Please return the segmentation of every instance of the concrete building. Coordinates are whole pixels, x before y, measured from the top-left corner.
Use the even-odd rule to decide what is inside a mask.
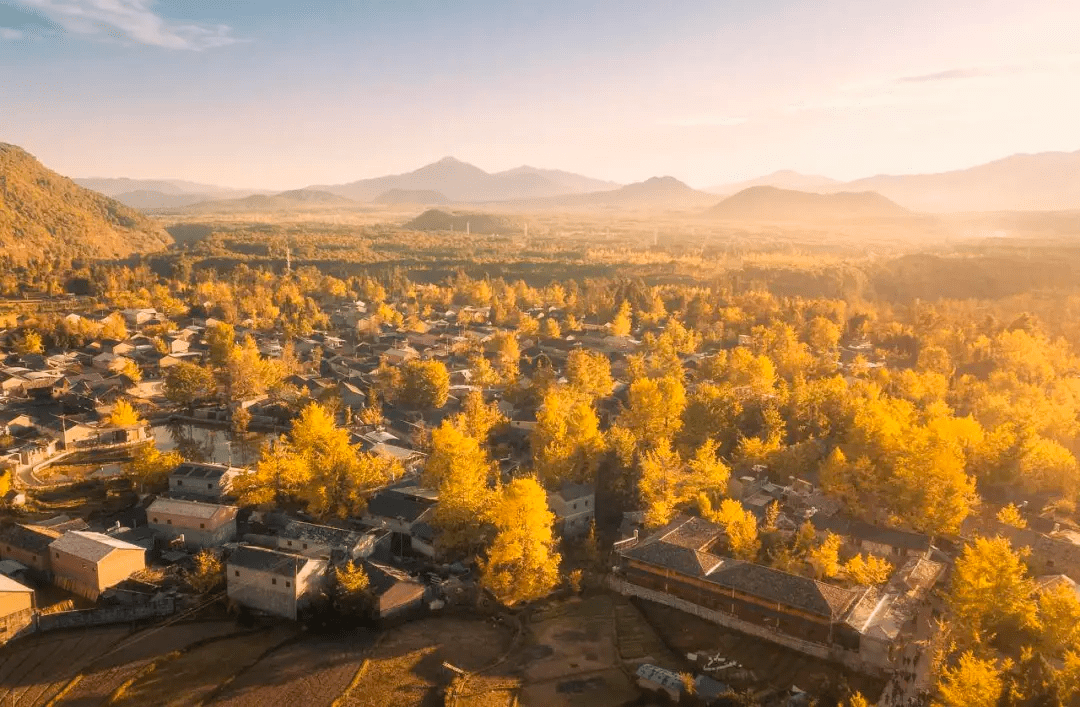
[[[217,501],[229,496],[233,479],[246,472],[243,469],[222,464],[184,462],[171,472],[169,478],[169,492],[175,496],[192,497]]]
[[[27,567],[33,575],[46,581],[51,578],[51,568],[49,546],[52,542],[61,537],[63,533],[54,529],[41,526],[20,524],[11,527],[0,533],[0,559],[13,560]]]
[[[369,590],[375,599],[373,609],[376,618],[385,621],[400,618],[423,607],[425,588],[422,583],[391,567],[366,560],[363,565],[369,580]]]
[[[296,621],[301,611],[325,593],[328,581],[328,561],[279,551],[249,546],[241,546],[230,555],[226,564],[227,582],[227,593],[230,599],[245,607]]]
[[[595,517],[595,490],[591,485],[575,484],[566,484],[558,490],[547,494],[548,505],[556,520],[555,524],[563,537],[570,538],[580,537],[588,533],[589,528]]]
[[[191,548],[208,548],[219,547],[235,539],[237,532],[237,508],[232,506],[170,498],[158,498],[146,509],[149,528],[170,540],[183,536],[185,545]]]
[[[428,492],[412,485],[385,489],[370,498],[362,521],[371,526],[391,531],[391,553],[401,555],[413,552],[430,557],[434,557],[434,532],[429,522],[434,513],[434,508],[437,502],[432,492]]]
[[[277,545],[279,550],[300,554],[310,557],[329,559],[335,562],[348,561],[370,556],[375,548],[377,537],[375,533],[365,533],[288,519],[277,531]]]
[[[33,623],[34,605],[34,594],[33,590],[10,578],[0,575],[0,645],[17,636],[30,627]]]
[[[145,568],[145,549],[100,533],[72,530],[49,544],[50,559],[54,583],[71,592],[95,600],[106,589],[122,582],[133,574]]]

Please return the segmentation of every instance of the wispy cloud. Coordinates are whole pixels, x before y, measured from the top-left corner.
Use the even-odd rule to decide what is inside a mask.
[[[731,127],[744,124],[749,121],[746,117],[728,116],[717,116],[702,115],[698,116],[686,116],[664,121],[661,124],[672,127],[688,128],[709,127]]]
[[[5,41],[3,40],[12,41],[21,39],[25,36],[22,31],[6,27],[0,27],[0,41]]]
[[[225,25],[209,25],[175,21],[162,17],[153,10],[154,0],[19,0],[21,4],[39,12],[69,32],[172,49],[197,51],[234,44],[242,40],[233,36],[232,29]]]
[[[918,75],[900,77],[894,82],[899,83],[920,83],[959,80],[991,77],[1005,73],[1012,73],[1016,69],[1004,67],[990,68],[967,68],[953,69]]]

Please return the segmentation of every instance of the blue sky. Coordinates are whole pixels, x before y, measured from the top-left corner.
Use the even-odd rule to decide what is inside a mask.
[[[960,168],[1017,152],[1080,149],[1080,4],[1074,0],[888,0],[715,0],[708,2],[549,0],[541,2],[349,0],[0,0],[0,140],[19,144],[62,173],[77,176],[171,177],[238,186],[289,188],[407,171],[450,154],[492,171],[525,164],[566,169],[624,182],[667,173],[701,187],[789,168],[841,178]]]

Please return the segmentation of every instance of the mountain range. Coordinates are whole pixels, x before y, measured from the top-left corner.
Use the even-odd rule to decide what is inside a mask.
[[[17,146],[0,143],[0,252],[20,260],[51,255],[87,257],[123,257],[135,252],[160,250],[172,242],[171,237],[157,224],[133,209],[111,198],[85,188],[43,166],[36,158]]]
[[[525,166],[492,174],[451,156],[407,173],[360,180],[345,184],[313,186],[297,192],[319,192],[339,196],[356,203],[407,204],[498,204],[520,208],[705,208],[717,202],[707,194],[731,195],[759,185],[814,193],[876,192],[910,211],[934,213],[951,212],[1061,210],[1080,209],[1080,151],[1016,155],[968,169],[933,174],[880,175],[847,182],[785,170],[750,180],[697,191],[667,176],[625,186],[564,171]],[[175,180],[83,179],[78,182],[139,209],[185,209],[196,205],[199,213],[214,209],[209,202],[242,199],[258,193]],[[226,204],[223,208],[230,211],[241,204]]]
[[[313,189],[300,189],[271,194],[256,194],[235,199],[224,199],[199,202],[167,210],[187,214],[259,213],[357,206],[356,202],[338,195]]]
[[[525,166],[503,172],[491,173],[452,157],[448,157],[408,173],[361,180],[341,185],[312,186],[308,188],[340,195],[358,202],[370,202],[386,192],[393,190],[417,191],[422,190],[435,190],[454,203],[493,202],[548,197],[613,189],[620,185],[557,170],[545,170]]]
[[[877,192],[840,192],[824,194],[776,188],[771,186],[751,186],[729,197],[707,211],[706,216],[723,219],[747,221],[775,221],[857,219],[887,219],[909,217],[915,215]]]

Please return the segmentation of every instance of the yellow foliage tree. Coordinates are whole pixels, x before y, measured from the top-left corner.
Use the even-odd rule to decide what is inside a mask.
[[[566,376],[570,386],[574,390],[590,399],[606,397],[612,393],[613,387],[613,380],[611,375],[610,360],[601,352],[590,352],[584,349],[575,349],[568,355],[566,367]]]
[[[996,517],[998,521],[1006,525],[1021,529],[1026,528],[1027,523],[1021,514],[1018,507],[1011,503],[1000,509]]]
[[[842,538],[828,531],[825,538],[816,546],[807,551],[807,560],[814,568],[816,575],[820,578],[828,578],[835,577],[840,571],[839,551],[842,543]]]
[[[978,538],[966,546],[955,563],[952,584],[946,601],[956,619],[955,625],[962,632],[961,636],[975,645],[991,640],[1001,628],[1008,626],[1022,629],[1038,627],[1037,607],[1032,595],[1034,587],[1021,555],[1014,550],[1007,539],[997,538]]]
[[[503,489],[492,512],[492,521],[496,529],[496,534],[481,568],[483,584],[504,604],[511,605],[544,597],[558,585],[560,556],[555,550],[555,542],[552,531],[553,516],[548,507],[544,490],[536,480],[529,478],[517,478]]]
[[[129,427],[137,425],[142,422],[142,419],[132,405],[127,400],[121,399],[116,404],[110,414],[108,421],[110,425],[118,427]]]
[[[656,445],[666,442],[671,442],[682,427],[682,414],[686,406],[686,397],[685,388],[681,380],[671,375],[661,379],[639,378],[630,385],[628,407],[620,414],[619,425],[628,429],[641,444]]]
[[[221,585],[225,579],[225,568],[219,557],[207,548],[194,555],[194,569],[186,573],[186,579],[193,589],[200,594],[204,594]]]
[[[562,386],[551,386],[544,395],[542,404],[536,413],[537,423],[531,434],[531,445],[534,468],[546,485],[552,489],[566,482],[587,482],[594,477],[597,465],[605,447],[597,416],[590,403]]]
[[[713,511],[707,499],[701,499],[702,515],[709,520],[723,526],[726,534],[729,546],[733,555],[738,558],[749,561],[756,560],[760,547],[756,517],[737,501],[732,499],[724,499],[717,510]]]
[[[613,336],[622,337],[629,336],[632,327],[631,314],[631,306],[629,302],[624,300],[621,304],[610,325],[610,331]]]
[[[173,451],[164,453],[157,449],[156,444],[148,444],[139,447],[134,453],[132,460],[126,464],[125,469],[126,473],[135,479],[141,486],[153,488],[161,487],[167,484],[169,473],[179,465],[184,460],[178,452]]]
[[[485,537],[485,524],[488,520],[495,494],[490,482],[494,475],[494,469],[484,449],[474,437],[465,434],[448,420],[432,432],[430,453],[426,461],[422,477],[425,486],[438,489],[440,499],[431,523],[441,532],[438,540],[440,548],[453,552],[465,552],[482,544]]]
[[[888,561],[874,555],[866,555],[858,554],[843,564],[843,573],[857,584],[865,586],[878,585],[888,581],[894,566]]]
[[[943,670],[937,686],[938,697],[933,703],[935,707],[996,707],[1004,686],[1002,672],[994,661],[981,659],[969,652],[961,655],[956,665]]]

